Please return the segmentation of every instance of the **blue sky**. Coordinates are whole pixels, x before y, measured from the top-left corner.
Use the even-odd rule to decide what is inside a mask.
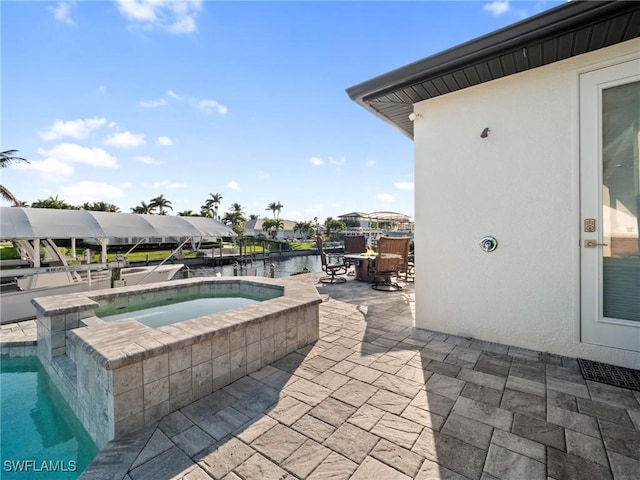
[[[29,203],[54,195],[74,205],[101,200],[114,204],[124,212],[161,194],[172,202],[173,213],[188,210],[198,212],[210,193],[222,194],[221,213],[233,203],[241,203],[247,215],[271,216],[267,203],[282,202],[281,218],[302,221],[354,212],[395,211],[414,216],[413,141],[349,100],[347,88],[558,5],[559,1],[327,2],[242,2],[134,0],[57,2],[29,1],[1,1],[1,150],[16,149],[32,163],[3,169],[1,182],[20,199]]]

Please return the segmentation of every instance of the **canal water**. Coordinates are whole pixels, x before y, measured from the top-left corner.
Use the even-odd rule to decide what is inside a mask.
[[[192,267],[189,269],[191,277],[215,276],[217,274],[224,276],[233,276],[236,268],[238,275],[254,274],[263,277],[269,275],[272,264],[275,272],[275,278],[280,278],[307,271],[312,272],[318,272],[322,271],[320,257],[319,255],[305,255],[282,258],[272,257],[266,260],[260,259],[253,260],[252,262],[212,267]]]

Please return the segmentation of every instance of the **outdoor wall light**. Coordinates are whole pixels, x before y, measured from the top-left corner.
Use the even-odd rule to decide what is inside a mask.
[[[490,130],[491,132],[490,128],[486,127],[487,128],[484,128],[480,136],[482,138],[487,138],[489,134]]]
[[[408,117],[410,121],[414,122],[416,119],[417,118],[421,118],[422,116],[422,115],[415,113],[412,112]]]

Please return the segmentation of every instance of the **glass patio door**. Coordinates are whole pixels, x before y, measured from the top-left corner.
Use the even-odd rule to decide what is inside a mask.
[[[580,75],[580,152],[581,188],[581,342],[640,352],[640,241],[639,237],[640,183],[640,59],[627,62]]]

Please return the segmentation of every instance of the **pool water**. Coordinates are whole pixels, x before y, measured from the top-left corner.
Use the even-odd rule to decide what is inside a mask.
[[[132,308],[124,306],[119,309],[120,313],[98,310],[97,314],[104,322],[111,322],[125,318],[134,319],[143,324],[153,328],[159,327],[203,316],[254,304],[260,301],[255,299],[238,296],[234,297],[176,298],[169,298],[160,302],[138,305]]]
[[[0,363],[0,455],[1,461],[0,479],[76,479],[98,453],[97,447],[56,388],[52,384],[36,356],[23,358],[1,358]]]

